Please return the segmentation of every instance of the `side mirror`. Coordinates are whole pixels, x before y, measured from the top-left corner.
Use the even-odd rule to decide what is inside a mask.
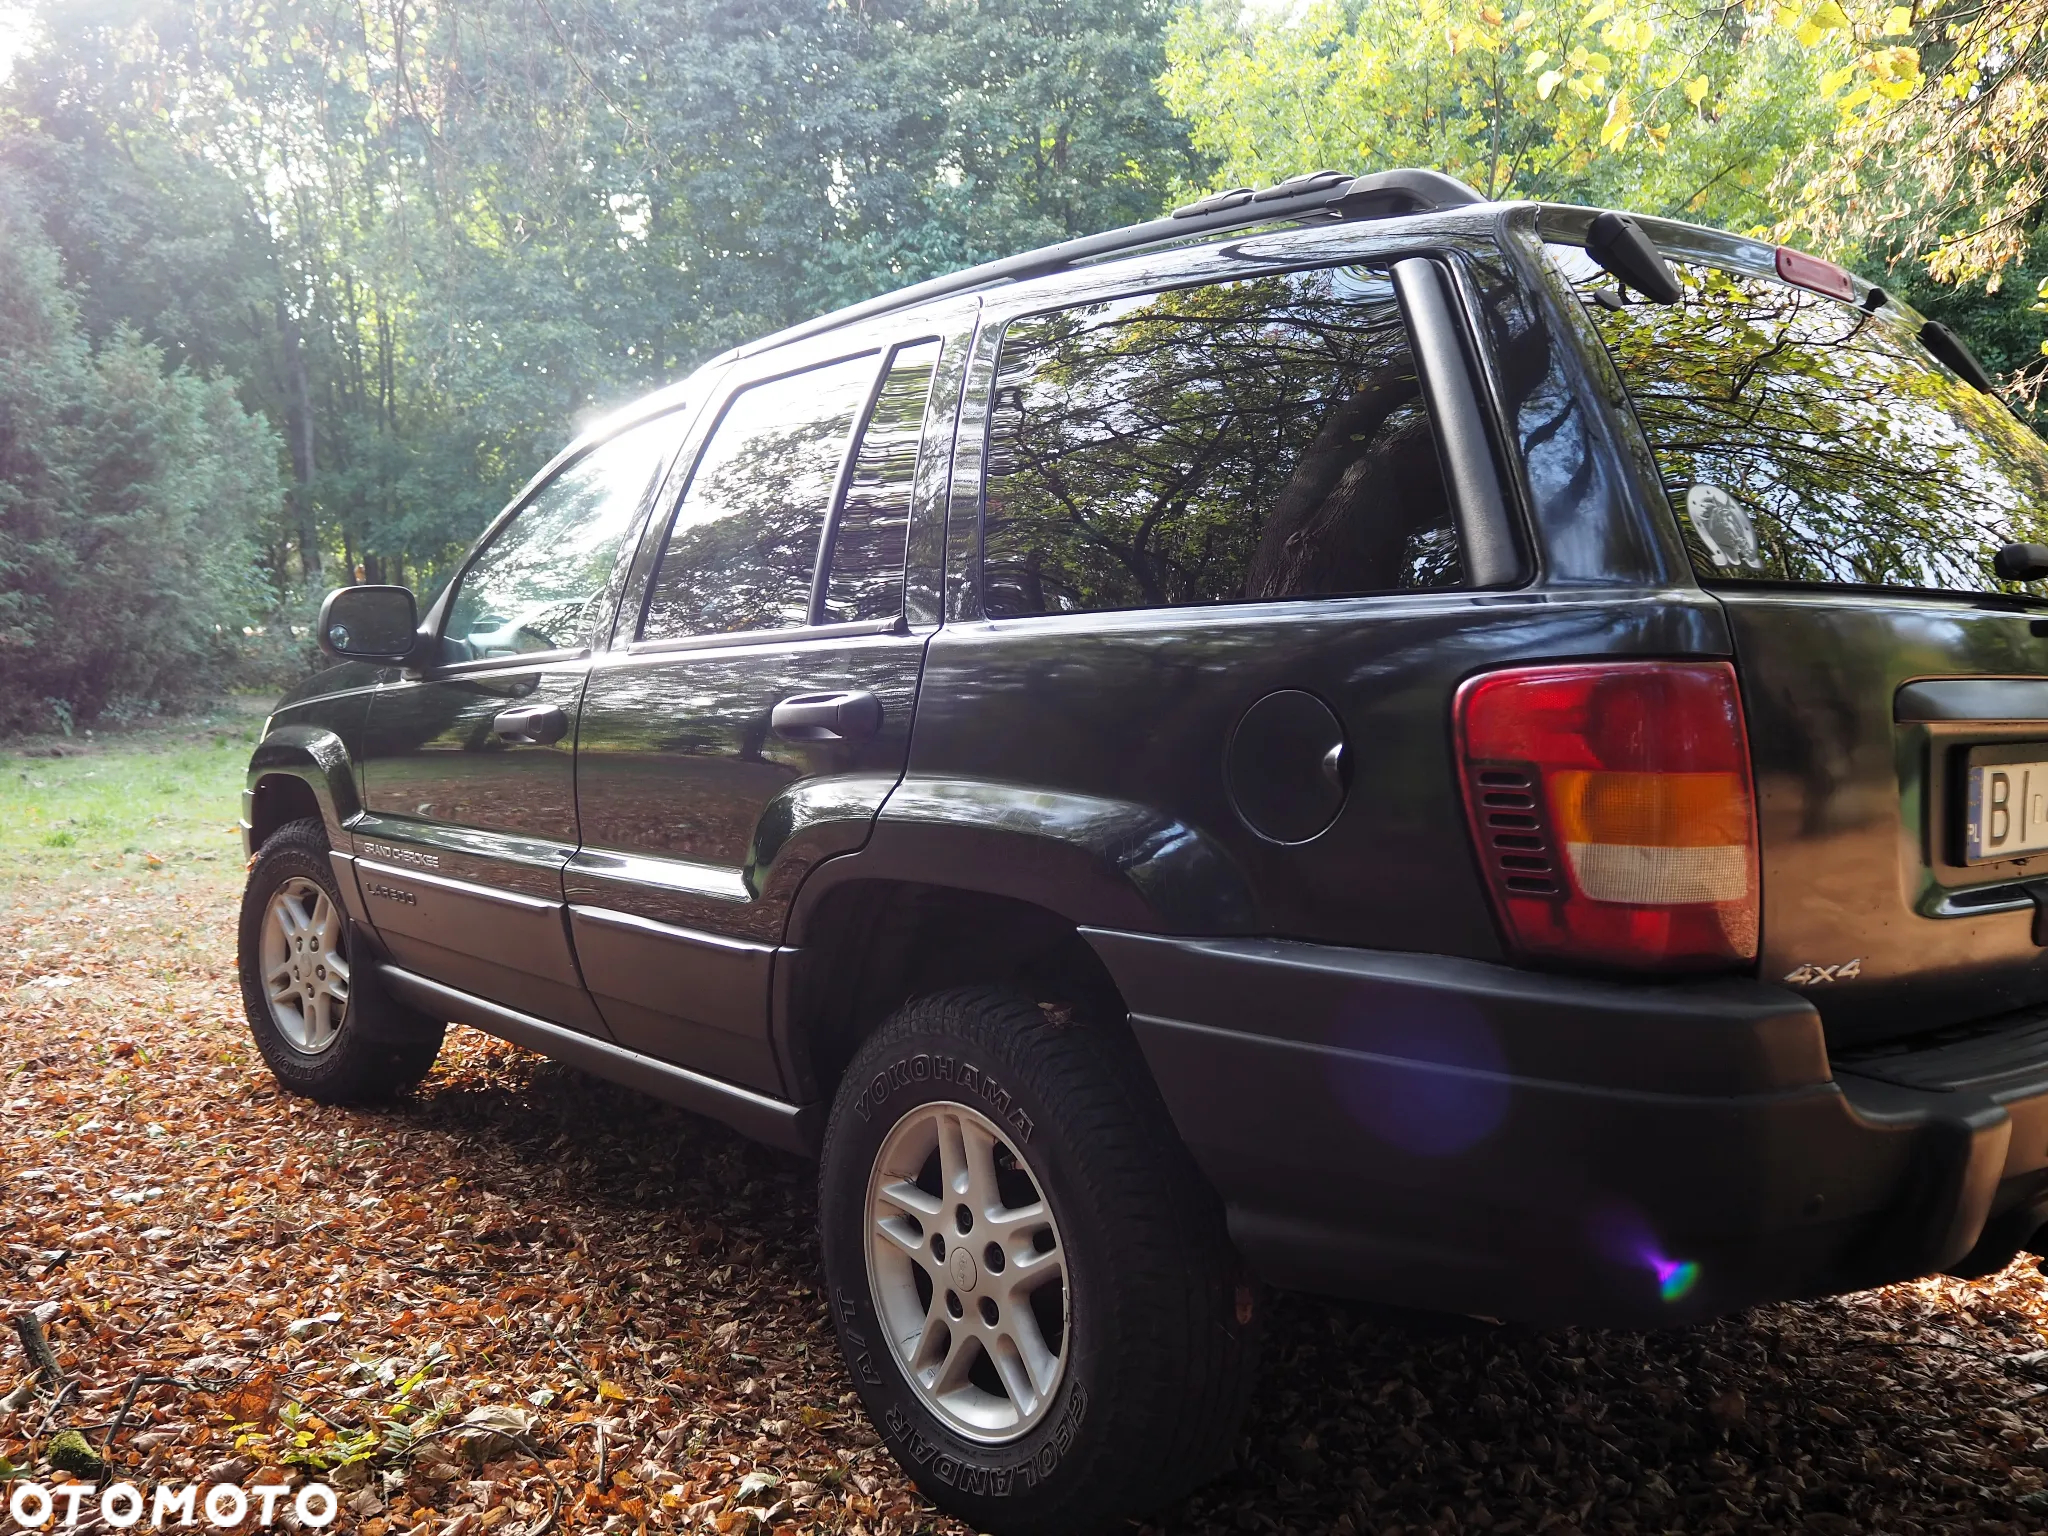
[[[327,595],[319,615],[317,631],[320,647],[338,659],[400,665],[409,660],[419,647],[418,618],[414,593],[401,586],[363,586],[338,587]]]

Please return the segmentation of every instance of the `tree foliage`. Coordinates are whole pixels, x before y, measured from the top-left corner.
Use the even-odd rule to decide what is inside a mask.
[[[86,333],[100,342],[129,325],[172,364],[225,371],[279,434],[290,497],[263,531],[262,561],[274,585],[319,589],[342,567],[426,586],[583,417],[683,372],[718,350],[806,316],[991,255],[1148,216],[1202,165],[1155,89],[1167,11],[1157,0],[457,0],[42,0],[43,45],[16,69],[0,151],[41,210]]]
[[[1736,4],[1706,8],[1599,0],[1533,0],[1517,8],[1480,0],[1318,0],[1279,22],[1244,16],[1223,0],[1181,14],[1169,35],[1164,96],[1190,122],[1195,144],[1220,160],[1217,183],[1262,182],[1318,164],[1361,171],[1409,164],[1447,170],[1491,196],[1589,201],[1743,228],[1767,217],[1764,195],[1788,155],[1834,116],[1815,91],[1819,60]]]
[[[92,344],[61,278],[59,255],[17,187],[0,176],[0,430],[0,729],[64,726],[113,704],[178,699],[199,679],[211,680],[258,593],[253,539],[279,503],[275,440],[266,423],[244,411],[227,381],[176,367],[125,323]]]

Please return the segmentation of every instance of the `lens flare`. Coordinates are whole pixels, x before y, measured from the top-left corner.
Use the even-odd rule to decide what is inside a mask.
[[[1691,1291],[1698,1278],[1699,1266],[1695,1261],[1687,1260],[1679,1261],[1650,1257],[1650,1261],[1657,1276],[1662,1299],[1667,1302],[1679,1300]]]
[[[1594,1211],[1589,1219],[1589,1233],[1597,1249],[1613,1262],[1648,1270],[1656,1279],[1662,1301],[1673,1304],[1691,1293],[1699,1280],[1700,1267],[1696,1260],[1667,1258],[1645,1219],[1634,1208],[1617,1202]]]

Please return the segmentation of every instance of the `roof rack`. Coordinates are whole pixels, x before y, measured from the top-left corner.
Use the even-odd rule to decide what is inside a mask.
[[[1360,176],[1325,170],[1300,175],[1261,190],[1245,187],[1217,193],[1177,209],[1167,217],[1071,240],[944,275],[819,317],[737,350],[734,355],[743,355],[937,298],[1058,270],[1098,257],[1198,234],[1320,213],[1347,218],[1380,218],[1486,202],[1474,188],[1444,173],[1425,169],[1397,169]]]

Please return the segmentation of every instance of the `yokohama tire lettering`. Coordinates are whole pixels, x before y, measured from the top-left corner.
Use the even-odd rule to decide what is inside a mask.
[[[871,1120],[875,1111],[897,1090],[929,1082],[951,1083],[971,1098],[977,1096],[990,1107],[993,1119],[1015,1131],[1021,1142],[1029,1143],[1035,1126],[1031,1117],[1013,1103],[1011,1094],[997,1080],[974,1063],[939,1054],[922,1053],[901,1058],[875,1074],[853,1106],[864,1123]]]

